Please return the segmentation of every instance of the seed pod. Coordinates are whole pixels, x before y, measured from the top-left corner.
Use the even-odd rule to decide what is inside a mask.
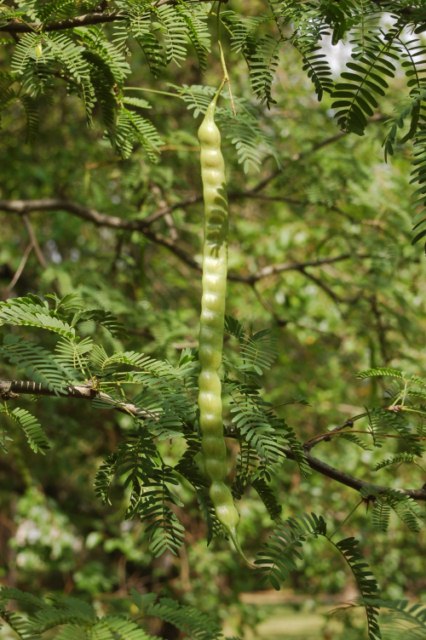
[[[221,139],[220,132],[214,121],[216,96],[209,106],[198,132],[204,200],[204,232],[202,294],[199,345],[199,356],[201,367],[198,398],[204,467],[211,482],[210,496],[218,518],[236,545],[236,529],[239,517],[231,492],[225,481],[227,473],[227,453],[224,439],[222,409],[221,384],[219,373],[222,357],[227,271],[227,254],[228,208],[225,189],[225,165],[221,150]]]

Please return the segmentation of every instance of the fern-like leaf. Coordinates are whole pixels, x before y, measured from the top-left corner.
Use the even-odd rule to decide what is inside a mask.
[[[404,380],[406,377],[403,372],[397,369],[386,367],[382,367],[380,368],[368,369],[361,372],[356,376],[360,379],[375,377],[385,377],[396,378]]]
[[[268,16],[256,18],[257,17],[240,18],[232,11],[221,12],[222,21],[231,35],[231,45],[234,50],[242,53],[246,61],[253,90],[257,97],[268,105],[274,102],[271,93],[272,83],[278,63],[278,51],[279,41],[269,35],[259,35],[258,30],[262,24],[270,19]]]
[[[124,158],[128,158],[137,144],[141,145],[148,157],[153,162],[157,162],[161,146],[163,142],[153,124],[135,111],[122,106],[118,112],[113,142],[116,148]]]
[[[314,514],[305,514],[297,518],[291,518],[279,524],[274,530],[268,541],[257,555],[255,562],[264,578],[268,580],[275,589],[279,590],[282,582],[286,580],[292,571],[297,568],[297,563],[302,557],[301,549],[308,536],[326,535],[326,524],[322,517],[318,517]]]
[[[5,338],[4,344],[0,347],[0,355],[14,364],[18,366],[21,370],[25,370],[31,378],[57,393],[65,392],[69,382],[68,382],[66,373],[49,351],[32,342],[17,337],[17,336],[10,335]]]
[[[351,537],[342,540],[333,545],[341,554],[350,568],[362,597],[365,602],[365,607],[368,629],[368,640],[381,640],[381,634],[378,622],[379,607],[375,604],[368,603],[374,601],[378,595],[378,585],[366,562],[365,562],[359,549],[359,543],[355,538]]]
[[[382,38],[378,35],[371,35],[364,38],[362,51],[355,50],[351,62],[346,63],[349,71],[345,71],[341,75],[345,82],[338,82],[332,95],[334,100],[332,106],[336,111],[335,117],[343,130],[353,132],[359,135],[363,135],[369,117],[373,115],[378,105],[375,95],[384,96],[388,86],[386,78],[393,78],[396,73],[396,67],[394,61],[399,58],[392,48],[392,43]]]
[[[388,458],[387,458],[376,464],[374,469],[377,471],[384,468],[387,468],[394,465],[408,464],[412,464],[415,462],[416,456],[410,453],[400,453]]]
[[[266,508],[272,520],[278,520],[282,513],[282,507],[279,503],[275,494],[269,484],[262,478],[256,478],[252,483],[253,488],[255,489]]]
[[[137,592],[133,591],[133,600],[138,607],[149,615],[157,617],[172,624],[189,638],[193,640],[221,640],[222,637],[221,628],[217,620],[193,607],[188,605],[182,605],[169,598],[163,598],[157,599],[150,597],[139,596]]]
[[[185,23],[188,36],[195,50],[201,69],[205,70],[207,63],[207,54],[210,50],[211,44],[211,40],[210,33],[207,26],[206,19],[208,15],[207,7],[192,5],[187,6],[183,3],[178,3],[175,8]]]
[[[323,98],[324,92],[331,93],[333,89],[334,83],[331,69],[325,54],[321,53],[321,47],[315,47],[314,49],[305,53],[303,59],[303,69],[312,82],[319,101]]]
[[[137,623],[120,616],[107,616],[95,624],[91,629],[91,640],[155,640],[153,636],[147,634],[145,630],[140,627]]]
[[[25,434],[30,448],[36,453],[44,454],[49,449],[51,445],[38,419],[25,409],[17,407],[6,414],[17,423]]]
[[[426,605],[419,603],[413,603],[406,600],[397,601],[379,600],[380,605],[385,611],[381,617],[381,623],[384,634],[384,640],[399,640],[403,637],[406,640],[423,640],[426,636]]]
[[[30,326],[46,330],[60,335],[71,340],[75,337],[75,329],[66,322],[57,317],[54,311],[50,309],[44,301],[34,296],[28,296],[26,297],[14,298],[0,303],[0,326],[4,325],[19,326]]]

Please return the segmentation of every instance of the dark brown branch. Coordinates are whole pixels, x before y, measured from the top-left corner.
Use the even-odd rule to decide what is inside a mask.
[[[119,403],[106,393],[99,391],[91,385],[70,385],[63,391],[58,393],[47,388],[40,384],[31,381],[5,380],[0,380],[0,398],[7,400],[16,398],[21,394],[40,395],[53,397],[58,396],[76,399],[99,400],[108,405],[113,409],[129,414],[137,418],[153,417],[151,413],[142,409],[131,403]],[[370,490],[372,494],[385,493],[389,488],[363,481],[337,469],[312,456],[309,450],[305,448],[306,459],[310,467],[323,475],[335,480],[340,483],[359,491],[364,490]],[[426,486],[418,490],[405,489],[399,491],[403,494],[417,500],[426,501]],[[295,460],[295,456],[290,449],[285,452],[289,459]]]
[[[163,246],[173,253],[189,266],[198,270],[201,268],[188,252],[176,245],[173,241],[150,229],[150,225],[154,219],[125,219],[115,216],[104,214],[92,208],[83,206],[71,201],[54,198],[43,198],[45,199],[23,200],[0,200],[0,210],[21,215],[32,212],[39,211],[66,211],[80,218],[88,221],[96,225],[114,229],[133,231],[137,230],[142,232],[146,237],[157,244]]]
[[[151,241],[164,247],[174,254],[190,267],[200,271],[201,267],[191,255],[177,244],[174,239],[168,238],[150,229],[152,223],[159,218],[169,214],[173,210],[193,204],[201,200],[198,195],[185,201],[163,208],[143,219],[126,219],[102,213],[92,208],[86,207],[71,201],[55,198],[48,198],[29,200],[0,200],[0,210],[24,216],[34,211],[65,211],[99,226],[115,229],[134,231],[140,231]],[[311,267],[319,267],[353,258],[360,259],[368,258],[367,254],[346,254],[328,258],[320,258],[299,263],[284,263],[267,266],[252,274],[244,275],[229,273],[229,280],[252,285],[261,279],[289,271],[298,271],[307,278],[315,281],[317,285],[322,287],[336,302],[348,302],[348,300],[337,296],[330,288],[304,269]]]
[[[41,22],[33,23],[24,22],[17,19],[0,26],[0,31],[13,34],[35,32],[47,32],[71,29],[76,27],[89,26],[97,24],[104,24],[126,19],[127,16],[118,12],[107,13],[98,11],[50,23],[45,24]],[[173,4],[175,0],[160,0],[152,5],[160,6],[166,4]],[[208,2],[211,0],[196,0],[196,2]],[[225,3],[229,0],[219,0],[219,2]]]
[[[125,19],[124,15],[117,13],[112,13],[95,12],[47,24],[39,23],[26,23],[15,20],[4,25],[0,25],[0,31],[12,33],[45,32],[64,30],[70,29],[76,27],[86,26],[112,22]]]
[[[69,385],[62,391],[54,391],[38,383],[31,381],[11,380],[0,380],[0,399],[7,400],[17,398],[21,394],[27,394],[41,396],[57,397],[57,396],[76,399],[98,400],[116,410],[132,415],[137,418],[144,418],[151,417],[153,414],[138,407],[132,403],[118,402],[108,394],[98,390],[91,385],[84,384],[74,385]]]
[[[309,465],[312,469],[342,484],[359,491],[371,491],[372,496],[382,493],[388,492],[390,488],[380,485],[370,483],[354,477],[329,465],[321,460],[307,453],[306,458]],[[426,485],[420,489],[398,489],[399,492],[418,501],[426,501]]]
[[[358,298],[358,296],[353,297],[349,298],[347,297],[343,297],[338,294],[327,284],[321,279],[306,271],[304,267],[297,269],[307,278],[314,282],[318,288],[322,289],[327,296],[337,305],[342,303],[349,304],[353,304]]]
[[[355,422],[364,418],[368,416],[368,412],[363,412],[346,420],[343,424],[336,427],[324,433],[317,434],[317,435],[307,441],[304,445],[305,451],[309,451],[315,446],[321,442],[330,440],[336,435],[340,435],[344,430],[348,428],[352,428]]]
[[[307,275],[304,271],[307,267],[320,266],[335,263],[355,258],[367,258],[367,254],[361,254],[355,255],[346,253],[348,254],[342,254],[338,256],[327,258],[321,258],[300,263],[286,263],[271,265],[269,265],[261,269],[256,273],[246,276],[240,276],[244,281],[252,284],[261,279],[281,273],[289,271],[300,271],[303,275]]]
[[[357,491],[361,491],[366,492],[371,491],[372,496],[382,493],[383,494],[391,490],[391,488],[361,480],[341,471],[306,452],[306,460],[309,466],[315,471]],[[397,489],[402,494],[418,501],[426,501],[426,485],[419,489]],[[286,455],[289,459],[296,460],[296,457],[291,450],[286,450]]]
[[[363,412],[348,419],[344,423],[325,433],[320,434],[314,437],[304,444],[304,449],[307,461],[310,467],[318,472],[358,491],[371,491],[372,495],[389,491],[389,488],[379,485],[367,482],[354,477],[329,465],[311,454],[311,449],[315,446],[322,442],[331,440],[332,437],[339,436],[347,429],[352,428],[355,422],[368,416],[368,412]],[[426,501],[426,484],[420,490],[397,489],[403,494],[417,500]],[[295,459],[291,452],[287,452],[288,457]]]
[[[0,210],[23,215],[35,211],[58,211],[62,210],[67,211],[83,219],[88,220],[97,225],[112,228],[132,230],[141,230],[145,225],[144,220],[128,220],[114,216],[104,214],[94,209],[80,205],[74,202],[57,198],[41,198],[43,199],[21,200],[0,200]]]

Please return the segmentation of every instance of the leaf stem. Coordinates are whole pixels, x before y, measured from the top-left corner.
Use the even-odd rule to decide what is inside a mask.
[[[182,98],[179,94],[166,91],[162,90],[154,89],[146,87],[142,87],[126,86],[124,90],[128,89],[134,91],[140,91],[144,92],[153,93],[170,97],[177,98]]]
[[[330,541],[336,534],[348,521],[361,505],[364,501],[363,497],[353,508],[343,520],[343,521],[339,523],[333,532],[330,536],[327,536]]]

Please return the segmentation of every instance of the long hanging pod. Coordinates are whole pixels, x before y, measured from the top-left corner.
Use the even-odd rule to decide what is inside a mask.
[[[220,88],[209,106],[198,131],[204,203],[204,230],[202,292],[199,343],[199,357],[201,368],[199,379],[199,390],[198,401],[203,454],[205,471],[211,482],[210,495],[216,514],[239,552],[249,564],[242,551],[237,538],[237,526],[239,517],[230,488],[226,483],[227,467],[227,451],[224,436],[221,389],[219,371],[222,361],[227,272],[228,205],[226,196],[225,165],[221,149],[221,134],[213,118]]]

